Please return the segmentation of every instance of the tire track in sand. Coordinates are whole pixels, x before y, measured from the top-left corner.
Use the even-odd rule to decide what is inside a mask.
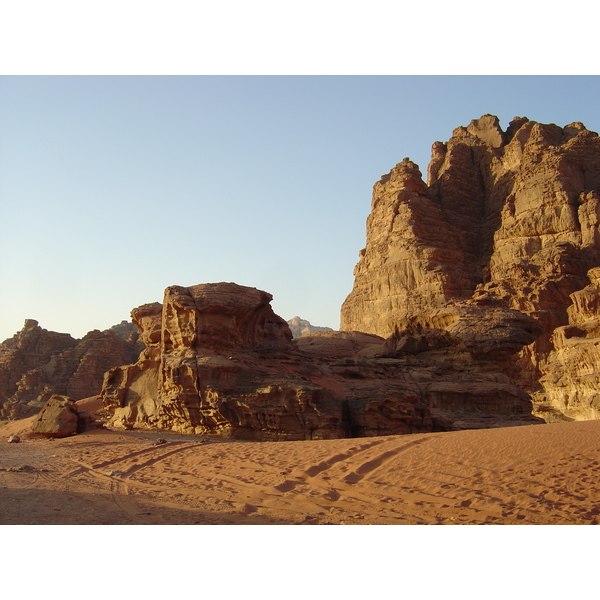
[[[109,473],[99,471],[108,466],[114,466],[120,463],[143,455],[152,454],[152,458],[140,463],[131,466],[123,471],[119,471],[119,477],[124,478],[128,478],[142,468],[150,466],[173,455],[208,443],[173,442],[153,447],[131,452],[112,459],[100,462],[94,463],[90,465],[78,460],[71,458],[69,460],[77,464],[78,467],[64,474],[62,478],[69,478],[81,473],[87,472],[105,477],[114,477]],[[165,448],[171,448],[175,445],[179,446],[184,445],[186,446],[172,449],[165,452]],[[159,452],[158,456],[155,455]]]
[[[354,457],[358,454],[366,451],[375,446],[382,444],[384,440],[378,440],[373,442],[350,448],[348,451],[336,454],[317,464],[300,471],[295,471],[291,474],[295,479],[288,479],[274,487],[277,491],[285,493],[292,491],[300,484],[305,484],[308,478],[313,478],[330,469],[336,464]]]
[[[414,440],[405,444],[400,447],[385,452],[363,463],[353,471],[349,473],[343,478],[343,482],[349,484],[356,484],[365,478],[365,476],[371,473],[395,457],[411,448],[427,442],[427,438]]]
[[[285,505],[294,506],[308,505],[331,512],[336,510],[335,505],[338,501],[346,501],[358,502],[360,515],[377,518],[385,514],[386,520],[390,518],[399,522],[422,523],[426,522],[419,516],[408,511],[405,503],[400,503],[397,508],[389,504],[387,494],[374,492],[373,489],[362,489],[356,484],[373,475],[378,469],[408,450],[428,441],[426,437],[405,443],[388,450],[369,456],[357,467],[345,464],[364,453],[368,455],[379,446],[384,444],[389,446],[390,439],[382,439],[353,448],[346,452],[336,454],[303,470],[292,473],[294,479],[288,479],[274,488],[280,495],[270,507],[282,509]],[[341,469],[341,474],[335,474],[335,482],[330,482],[332,471],[338,473]]]
[[[142,522],[138,517],[146,515],[135,500],[137,495],[131,493],[131,484],[137,488],[167,491],[172,489],[165,481],[165,485],[150,485],[140,482],[129,480],[137,471],[151,466],[176,454],[195,449],[200,445],[208,444],[209,442],[168,442],[164,444],[157,445],[127,453],[123,455],[89,465],[73,458],[68,459],[77,464],[76,468],[62,474],[61,478],[54,481],[55,488],[67,492],[69,479],[78,476],[91,476],[102,484],[102,490],[108,493],[119,510],[134,524]],[[135,464],[122,471],[103,471],[106,467],[115,466],[122,462],[131,460],[140,456],[149,456],[144,462]],[[150,499],[141,497],[140,501]]]

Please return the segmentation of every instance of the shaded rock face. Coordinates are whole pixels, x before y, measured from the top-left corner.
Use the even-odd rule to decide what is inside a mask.
[[[299,338],[305,335],[309,335],[313,333],[325,331],[332,331],[332,329],[328,327],[313,326],[309,321],[296,316],[291,319],[287,321],[291,331],[294,338]]]
[[[27,320],[22,330],[14,336],[0,344],[0,416],[11,419],[24,418],[36,414],[53,394],[65,394],[77,400],[99,394],[101,390],[104,372],[113,366],[134,360],[141,350],[137,332],[131,331],[131,325],[122,329],[130,329],[124,339],[111,330],[90,332],[79,341],[68,334],[52,332],[41,328],[36,320]]]
[[[331,439],[340,437],[382,435],[537,422],[531,415],[531,400],[496,365],[493,371],[483,357],[473,358],[468,352],[478,344],[490,354],[492,349],[476,339],[477,329],[473,324],[471,337],[464,333],[473,308],[464,310],[462,316],[449,318],[463,325],[456,328],[460,346],[450,351],[394,354],[390,340],[358,332],[318,332],[292,342],[292,334],[286,322],[272,312],[269,293],[229,283],[199,285],[187,288],[172,286],[166,289],[163,303],[146,304],[131,312],[146,347],[135,364],[115,368],[106,373],[101,399],[110,417],[109,426],[116,428],[158,428],[198,434],[217,434],[228,438],[270,440],[293,439]],[[536,322],[514,311],[504,311],[504,326],[510,321],[505,314],[510,313],[516,323],[508,336],[493,347],[509,353],[519,351],[523,343],[530,343],[533,334],[523,336],[523,322],[535,331]],[[466,376],[464,367],[465,360],[477,365],[478,373]]]
[[[303,352],[315,356],[323,358],[353,358],[373,356],[381,351],[381,345],[385,340],[379,336],[357,332],[350,332],[328,331],[326,332],[316,332],[302,336],[296,340],[297,347]]]
[[[388,355],[409,353],[414,354],[430,350],[446,348],[459,348],[469,352],[474,359],[496,361],[500,366],[504,360],[509,360],[525,346],[534,342],[542,332],[541,326],[531,317],[519,311],[494,307],[482,307],[465,303],[458,303],[441,308],[426,310],[415,316],[397,321],[394,333],[386,340],[385,347]],[[509,368],[509,364],[503,366]]]
[[[388,338],[403,322],[455,304],[516,310],[535,319],[542,333],[514,358],[522,388],[533,393],[535,403],[554,402],[542,392],[550,383],[546,375],[555,370],[548,362],[556,362],[561,329],[569,325],[569,308],[589,282],[588,271],[600,265],[600,137],[577,122],[561,128],[516,117],[503,132],[496,116],[486,115],[456,129],[448,143],[434,143],[426,185],[416,164],[406,159],[374,185],[372,209],[367,221],[367,244],[356,267],[354,288],[341,308],[341,330],[359,330]],[[573,382],[569,394],[580,394]]]

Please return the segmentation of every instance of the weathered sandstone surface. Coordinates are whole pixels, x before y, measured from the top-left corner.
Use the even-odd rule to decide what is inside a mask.
[[[456,308],[453,314],[432,317],[455,325],[451,339],[425,347],[407,348],[402,339],[419,335],[418,324],[411,323],[388,339],[359,332],[318,332],[292,341],[290,327],[270,308],[271,294],[228,282],[187,287],[173,286],[166,289],[163,303],[146,304],[131,312],[146,347],[135,364],[112,368],[105,376],[102,398],[112,428],[153,428],[242,439],[325,439],[485,427],[537,422],[531,415],[530,399],[502,370],[505,361],[539,333],[536,321],[516,311],[498,309],[482,328],[490,331],[497,324],[500,333],[491,341],[483,335],[477,307]]]
[[[190,287],[171,286],[165,290],[164,302],[144,305],[132,311],[133,321],[139,328],[146,347],[136,364],[111,369],[106,375],[102,395],[104,405],[111,415],[110,425],[114,427],[153,427],[191,433],[218,433],[225,437],[264,438],[295,437],[299,439],[315,437],[339,437],[331,432],[341,431],[341,409],[332,402],[331,394],[288,366],[295,352],[289,327],[270,307],[271,295],[262,291],[229,283],[199,285]]]
[[[515,118],[504,132],[495,116],[487,115],[455,130],[447,143],[435,142],[426,185],[417,166],[406,158],[374,185],[371,215],[367,219],[367,242],[356,267],[354,288],[341,308],[341,330],[369,332],[386,338],[409,320],[419,321],[427,339],[429,329],[438,330],[437,338],[454,333],[447,325],[431,318],[437,310],[460,306],[478,307],[482,316],[499,309],[511,309],[536,320],[541,332],[514,357],[513,372],[523,389],[533,394],[533,401],[545,417],[582,419],[593,418],[600,403],[593,390],[596,378],[594,347],[597,281],[590,270],[600,265],[600,137],[577,122],[563,127]]]
[[[315,326],[311,324],[308,320],[301,319],[298,315],[287,321],[291,331],[294,338],[299,338],[305,335],[309,335],[313,333],[325,331],[332,331],[332,329],[328,327]]]
[[[569,324],[555,329],[551,338],[552,349],[547,358],[540,381],[544,389],[533,396],[536,401],[536,413],[548,421],[600,419],[600,268],[594,268],[587,273],[591,283],[582,289],[571,294],[572,303],[567,310]]]
[[[29,417],[39,412],[49,398],[54,394],[63,394],[77,400],[97,395],[101,390],[104,373],[111,367],[134,360],[143,347],[138,341],[139,334],[132,324],[123,323],[103,332],[95,330],[90,332],[79,341],[68,334],[49,331],[41,328],[36,320],[25,321],[23,329],[14,336],[0,344],[0,414],[2,418],[15,419]]]

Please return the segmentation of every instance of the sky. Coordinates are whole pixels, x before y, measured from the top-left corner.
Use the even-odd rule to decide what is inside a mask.
[[[0,339],[6,339],[22,328],[25,319],[37,319],[42,327],[80,337],[92,329],[105,329],[129,317],[132,307],[161,300],[165,286],[227,281],[271,292],[273,310],[287,320],[297,315],[316,325],[338,328],[340,306],[353,287],[353,269],[365,244],[365,222],[369,212],[373,184],[406,156],[413,159],[425,175],[432,142],[448,140],[455,128],[487,113],[497,115],[504,130],[515,115],[563,126],[576,120],[600,132],[600,76],[247,76],[0,76]]]

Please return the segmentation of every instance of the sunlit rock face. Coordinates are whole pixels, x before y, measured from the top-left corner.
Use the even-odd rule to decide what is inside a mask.
[[[536,413],[547,421],[600,419],[600,268],[595,268],[588,271],[589,285],[571,294],[572,303],[567,310],[569,324],[554,329],[551,339],[552,349],[548,355],[540,382],[544,388],[533,396],[536,401]]]
[[[419,316],[422,312],[459,303],[515,309],[534,318],[543,330],[540,336],[522,350],[517,361],[521,385],[534,394],[534,402],[554,406],[556,412],[576,419],[579,409],[571,408],[564,413],[566,393],[570,407],[579,405],[583,388],[562,378],[561,401],[555,391],[557,350],[564,350],[561,329],[569,324],[568,308],[577,303],[580,291],[590,284],[587,271],[600,265],[600,138],[578,121],[564,127],[515,118],[504,132],[495,116],[485,115],[466,126],[457,128],[448,142],[433,144],[426,185],[416,165],[406,159],[374,185],[372,209],[367,222],[367,244],[356,267],[354,288],[342,306],[341,329],[362,331],[388,337],[401,321]],[[581,409],[580,417],[595,415],[594,409]]]

